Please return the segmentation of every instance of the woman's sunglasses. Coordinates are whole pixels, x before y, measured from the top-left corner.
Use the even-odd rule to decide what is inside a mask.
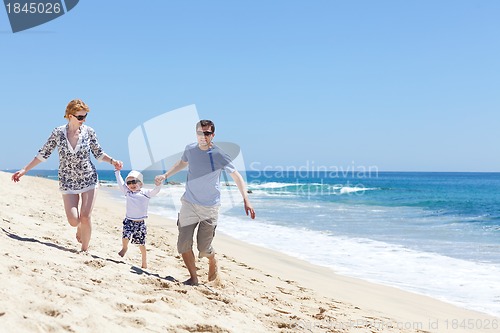
[[[136,179],[132,179],[134,180],[130,180],[125,183],[128,185],[133,185],[139,183],[140,183],[140,181]]]
[[[75,116],[77,115],[71,115],[74,117],[78,120],[81,121],[85,119],[87,115],[86,113],[85,115],[81,115]]]

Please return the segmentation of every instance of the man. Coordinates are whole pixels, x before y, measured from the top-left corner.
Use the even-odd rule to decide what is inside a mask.
[[[177,223],[179,232],[177,245],[178,251],[181,255],[191,277],[183,283],[187,285],[198,285],[198,277],[196,273],[195,257],[192,249],[194,232],[197,226],[197,245],[199,252],[199,257],[207,257],[209,261],[208,281],[214,281],[217,276],[217,262],[212,244],[217,224],[220,201],[220,176],[223,169],[233,178],[243,198],[245,211],[253,220],[255,216],[255,212],[248,198],[245,182],[240,174],[235,168],[229,156],[218,147],[212,143],[215,133],[215,124],[209,120],[201,120],[196,125],[197,142],[187,146],[180,160],[175,163],[165,174],[157,176],[156,179],[163,181],[188,166],[188,172],[185,192],[181,199],[182,204]]]

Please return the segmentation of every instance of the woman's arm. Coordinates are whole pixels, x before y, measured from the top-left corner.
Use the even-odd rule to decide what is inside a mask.
[[[42,162],[41,160],[36,157],[30,162],[30,163],[23,168],[16,172],[12,175],[12,180],[15,182],[19,182],[21,177],[23,176],[30,170]]]
[[[47,159],[51,154],[57,145],[57,139],[58,133],[57,128],[52,131],[50,136],[47,140],[43,147],[38,151],[38,155],[29,163],[24,167],[16,172],[12,176],[12,180],[15,182],[19,182],[21,177],[25,175],[28,171],[35,167],[39,164]]]

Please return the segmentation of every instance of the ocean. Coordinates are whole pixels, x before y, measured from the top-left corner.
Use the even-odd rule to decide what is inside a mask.
[[[217,230],[240,240],[284,253],[314,264],[330,268],[337,273],[429,296],[465,308],[500,317],[500,173],[359,172],[281,171],[247,171],[246,176],[250,199],[258,217],[253,221],[245,215],[237,188],[224,177],[222,181],[223,201]],[[164,187],[158,196],[150,200],[150,212],[176,220],[180,197],[184,190],[185,174],[180,173],[170,180],[175,182]],[[112,189],[116,186],[113,171],[99,171],[99,177],[105,188],[115,195],[117,200],[122,200],[119,192]],[[57,171],[32,170],[29,174],[57,179]],[[145,183],[148,188],[157,172],[145,171]]]

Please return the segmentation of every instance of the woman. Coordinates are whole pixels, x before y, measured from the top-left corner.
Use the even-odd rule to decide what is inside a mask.
[[[77,99],[71,101],[66,108],[65,116],[68,124],[55,128],[46,143],[39,151],[37,156],[26,166],[13,174],[12,179],[15,183],[30,170],[48,158],[57,146],[59,154],[59,169],[58,173],[59,185],[62,194],[66,215],[70,225],[77,228],[76,238],[81,244],[81,251],[88,251],[92,228],[91,221],[91,215],[98,186],[98,179],[96,170],[91,160],[91,152],[98,161],[104,161],[121,168],[122,162],[114,159],[105,153],[99,144],[94,129],[83,124],[90,109],[83,101]],[[79,208],[80,197],[82,202]]]

